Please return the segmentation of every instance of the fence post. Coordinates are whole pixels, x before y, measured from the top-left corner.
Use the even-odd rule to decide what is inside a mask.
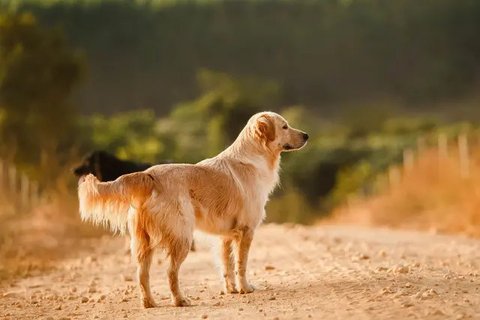
[[[400,183],[401,176],[400,171],[397,167],[392,167],[394,166],[390,167],[388,173],[389,185],[390,189],[392,189],[397,185]]]
[[[414,165],[414,152],[410,149],[405,149],[403,153],[403,160],[404,172],[409,172],[413,169]]]
[[[422,136],[423,137],[418,137],[417,142],[417,151],[418,155],[420,155],[425,151],[426,147],[426,138]],[[420,158],[419,156],[418,158]]]
[[[461,134],[458,138],[458,147],[459,157],[460,173],[462,178],[468,178],[470,175],[470,163],[469,154],[468,139],[466,134]]]
[[[445,133],[440,133],[438,137],[438,152],[439,160],[442,160],[448,158],[448,141],[447,137]]]

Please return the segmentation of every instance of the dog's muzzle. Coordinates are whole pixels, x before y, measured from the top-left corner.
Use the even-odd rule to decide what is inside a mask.
[[[73,174],[77,176],[78,177],[88,174],[89,172],[85,166],[82,166],[72,169]]]

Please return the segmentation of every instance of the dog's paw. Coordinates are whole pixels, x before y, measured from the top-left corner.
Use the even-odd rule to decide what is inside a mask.
[[[232,287],[228,287],[221,290],[220,293],[221,295],[225,295],[226,293],[231,294],[238,294],[239,292],[234,286]]]
[[[176,307],[182,307],[191,306],[191,302],[188,298],[182,297],[177,299],[175,298],[174,297],[173,302]]]
[[[255,287],[252,285],[247,283],[247,284],[241,286],[240,290],[240,294],[244,294],[251,293],[255,290]]]
[[[143,299],[143,304],[144,308],[153,308],[157,307],[157,305],[153,300],[149,299]]]

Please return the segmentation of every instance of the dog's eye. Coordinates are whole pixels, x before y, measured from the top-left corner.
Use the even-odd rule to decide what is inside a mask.
[[[284,129],[288,129],[288,125],[285,124],[282,128]]]

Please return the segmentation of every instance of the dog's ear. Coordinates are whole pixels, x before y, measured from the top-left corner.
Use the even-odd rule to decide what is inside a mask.
[[[270,116],[266,115],[261,115],[256,121],[256,135],[261,139],[267,141],[271,141],[275,140],[275,128],[274,123]]]

